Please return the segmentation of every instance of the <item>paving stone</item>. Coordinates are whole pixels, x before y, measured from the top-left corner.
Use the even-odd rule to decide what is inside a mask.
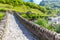
[[[38,38],[30,32],[20,23],[18,19],[11,14],[8,14],[7,18],[8,16],[6,28],[4,29],[6,29],[2,40],[38,40]]]

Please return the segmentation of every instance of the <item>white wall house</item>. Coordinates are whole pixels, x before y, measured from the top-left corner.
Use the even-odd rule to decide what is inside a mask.
[[[49,17],[49,19],[48,19],[50,24],[60,24],[60,16],[56,17]]]

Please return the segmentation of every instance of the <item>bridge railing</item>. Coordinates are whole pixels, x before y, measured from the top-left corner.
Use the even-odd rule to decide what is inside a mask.
[[[29,21],[21,16],[20,15],[20,14],[14,11],[14,14],[20,21],[27,29],[35,35],[41,40],[60,40],[60,34],[57,33],[49,30],[45,28],[43,28],[40,26],[36,24],[31,21]]]
[[[0,40],[2,40],[5,32],[5,28],[7,23],[7,15],[6,12],[4,17],[0,22]],[[0,12],[2,12],[1,10]]]

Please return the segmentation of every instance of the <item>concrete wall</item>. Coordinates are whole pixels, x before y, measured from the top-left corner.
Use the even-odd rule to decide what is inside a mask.
[[[58,34],[55,32],[49,30],[45,28],[43,28],[38,25],[33,23],[34,22],[29,21],[24,18],[20,16],[21,15],[16,12],[14,12],[14,14],[21,22],[27,29],[39,38],[39,40],[60,40],[60,34]]]

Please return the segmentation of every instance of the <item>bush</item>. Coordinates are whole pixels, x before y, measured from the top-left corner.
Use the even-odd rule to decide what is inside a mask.
[[[59,33],[60,33],[60,24],[59,24],[55,26],[55,31]]]
[[[4,13],[0,13],[0,22],[2,20],[5,14]]]
[[[46,8],[42,6],[38,6],[40,7],[38,9],[44,13],[46,12]]]
[[[0,10],[0,11],[5,12],[7,10],[3,8],[1,9]]]
[[[44,14],[46,12],[46,8],[42,6],[40,6],[34,3],[28,2],[24,2],[24,5],[31,7],[29,8],[37,9],[43,12]]]
[[[52,29],[52,26],[49,25],[47,20],[45,20],[40,18],[33,23],[35,23],[46,28],[50,30]]]
[[[28,18],[26,14],[21,14],[22,17],[27,18]]]
[[[35,23],[46,27],[49,26],[47,21],[43,19],[39,19],[35,21]]]
[[[28,16],[29,20],[33,20],[38,18],[37,17],[36,14],[31,12],[32,11],[29,11],[25,14]]]
[[[0,3],[9,4],[16,6],[17,5],[23,4],[23,0],[0,0]]]

